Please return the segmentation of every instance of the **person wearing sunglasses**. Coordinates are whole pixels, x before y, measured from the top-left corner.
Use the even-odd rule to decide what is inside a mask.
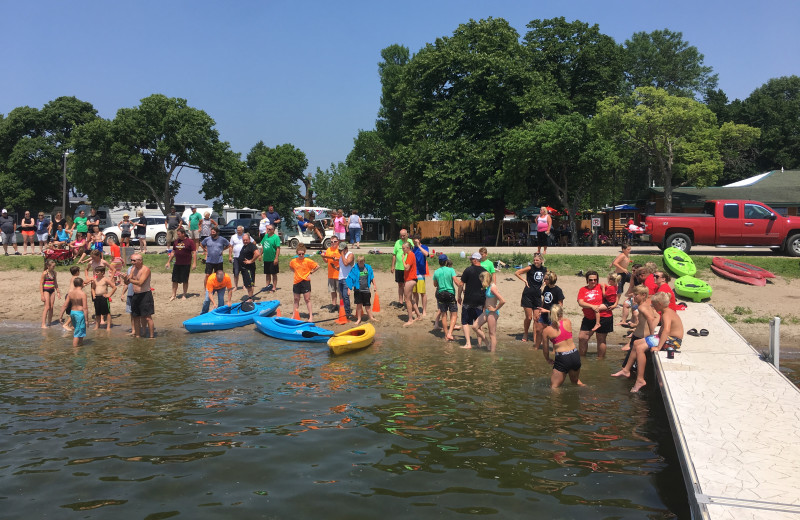
[[[581,323],[579,335],[578,349],[581,356],[586,356],[588,349],[588,342],[592,335],[597,334],[597,352],[598,358],[603,359],[606,353],[606,342],[607,334],[613,331],[613,314],[609,309],[602,310],[603,302],[603,289],[599,282],[599,274],[593,270],[589,270],[585,276],[587,285],[579,290],[577,301],[579,306],[583,309],[584,317]],[[600,313],[600,327],[595,330],[596,314]]]

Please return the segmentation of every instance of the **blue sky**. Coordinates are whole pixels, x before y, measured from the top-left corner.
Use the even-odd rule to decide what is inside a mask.
[[[665,2],[597,0],[567,1],[471,1],[467,0],[307,2],[170,0],[128,2],[108,1],[0,1],[0,72],[0,114],[25,105],[39,108],[57,96],[72,95],[94,104],[102,117],[113,118],[118,108],[136,106],[140,99],[154,93],[187,99],[191,106],[204,110],[215,120],[222,139],[244,155],[259,139],[272,146],[289,142],[306,153],[310,172],[345,159],[359,129],[373,129],[381,93],[376,69],[382,48],[398,42],[413,52],[440,36],[449,36],[461,22],[489,17],[504,18],[523,36],[528,21],[562,16],[597,25],[621,44],[635,32],[667,28],[682,32],[686,41],[696,46],[719,77],[719,85],[731,99],[744,98],[770,78],[800,73],[800,45],[795,28],[800,17],[800,2],[792,0],[741,1],[674,0]],[[200,177],[185,177],[179,200],[200,201]]]

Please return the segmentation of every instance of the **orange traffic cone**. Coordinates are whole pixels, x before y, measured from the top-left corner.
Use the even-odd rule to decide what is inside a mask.
[[[377,292],[376,290],[372,310],[374,312],[380,312],[380,306],[379,297]]]
[[[300,320],[300,317],[298,309],[295,309],[293,315],[293,319],[298,320]]]
[[[280,306],[278,306],[276,310],[275,315],[276,317],[280,317],[282,316]]]
[[[343,299],[340,299],[339,315],[337,321],[335,323],[340,325],[348,323],[347,316],[346,318]]]

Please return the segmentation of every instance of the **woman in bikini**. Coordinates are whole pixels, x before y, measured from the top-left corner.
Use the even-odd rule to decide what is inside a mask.
[[[563,317],[563,307],[554,303],[550,309],[551,324],[543,330],[543,334],[546,340],[552,342],[555,353],[555,358],[551,375],[551,388],[555,389],[561,386],[568,376],[573,384],[580,386],[585,386],[579,379],[581,364],[580,355],[573,342],[572,325],[570,320]],[[549,347],[545,343],[545,356],[549,363]]]
[[[54,304],[56,297],[60,297],[60,290],[57,283],[57,275],[55,269],[56,264],[54,260],[47,260],[45,269],[40,278],[40,288],[41,300],[44,304],[42,316],[42,328],[47,328],[52,321]]]

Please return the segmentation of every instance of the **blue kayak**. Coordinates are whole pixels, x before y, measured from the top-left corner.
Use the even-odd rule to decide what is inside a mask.
[[[257,329],[266,335],[278,339],[291,341],[321,342],[326,343],[331,336],[335,335],[333,331],[319,327],[311,322],[296,320],[290,318],[278,317],[257,317],[254,321]]]
[[[263,302],[254,303],[254,309],[249,311],[242,310],[242,303],[238,303],[230,306],[224,306],[216,308],[210,312],[193,317],[183,322],[183,326],[190,332],[200,332],[224,330],[230,329],[251,324],[256,317],[263,316],[267,316],[275,312],[280,304],[280,300],[271,300]]]

